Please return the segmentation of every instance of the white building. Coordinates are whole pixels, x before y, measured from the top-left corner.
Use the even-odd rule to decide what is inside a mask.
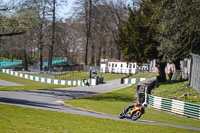
[[[133,62],[117,61],[108,61],[106,62],[101,62],[100,71],[103,73],[111,73],[126,74],[136,74],[137,72],[137,63]]]

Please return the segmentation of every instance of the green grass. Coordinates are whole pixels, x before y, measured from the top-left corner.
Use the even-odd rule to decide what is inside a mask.
[[[76,79],[77,78],[84,79],[88,79],[89,77],[89,72],[82,72],[74,71],[72,72],[68,72],[66,76],[71,77]],[[126,76],[122,74],[114,74],[106,73],[108,74],[103,74],[101,75],[105,78],[104,79],[105,82],[111,80],[118,79]],[[56,77],[54,78],[59,78],[59,75],[58,77],[54,76]]]
[[[52,78],[60,80],[77,80],[88,79],[89,77],[89,72],[77,71],[67,71],[65,72],[58,72],[53,75],[43,74],[32,74],[34,75],[43,77],[48,78]],[[127,75],[123,74],[117,74],[105,73],[101,75],[104,77],[104,81],[106,82],[107,81],[118,79],[123,77],[127,77]],[[135,75],[134,75],[130,77],[127,78],[144,78],[155,77],[159,74],[151,73],[140,73]]]
[[[139,73],[130,77],[128,78],[149,78],[158,76],[158,74],[156,73]]]
[[[105,81],[114,80],[112,79],[117,79],[125,77],[127,77],[127,75],[121,74],[103,74],[104,80]],[[129,78],[146,78],[155,77],[159,75],[155,73],[154,73],[138,73],[138,74],[128,77]]]
[[[127,75],[119,74],[113,74],[105,73],[104,75],[103,73],[104,80],[105,82],[111,80],[118,79],[126,76]]]
[[[65,103],[75,107],[79,107],[85,109],[89,109],[98,112],[102,112],[108,114],[118,115],[122,110],[123,107],[127,107],[131,104],[133,104],[132,100],[133,101],[135,101],[137,98],[135,84],[134,86],[126,88],[121,89],[116,91],[110,92],[103,94],[98,95],[82,99],[78,99],[70,100],[65,101]],[[148,108],[147,107],[146,112],[141,118],[141,119],[146,120],[159,122],[166,123],[181,125],[188,126],[200,127],[200,120],[195,120],[171,114],[167,112],[164,112],[152,109],[153,108]]]
[[[197,93],[193,88],[189,87],[189,83],[185,81],[186,82],[176,82],[168,81],[168,82],[164,84],[160,84],[160,86],[159,87],[154,89],[152,92],[152,94],[158,96],[167,98],[171,98],[176,99],[187,102],[198,104],[200,104],[200,94]],[[185,93],[185,97],[184,95]]]
[[[47,78],[52,78],[60,80],[77,80],[88,79],[89,77],[89,72],[77,71],[67,71],[65,72],[58,72],[53,75],[43,74],[33,74],[31,75],[39,76]],[[124,77],[126,77],[126,75],[120,74],[115,74],[105,73],[107,74],[102,74],[102,75],[104,78],[105,83],[107,81],[117,79]],[[99,74],[98,76],[100,76]]]
[[[41,74],[36,74],[39,76],[47,78],[52,78],[60,80],[77,80],[88,79],[89,77],[89,72],[77,71],[68,71],[64,72],[58,72],[53,75]]]
[[[122,109],[122,107],[127,106],[131,104],[133,100],[136,100],[136,96],[131,93],[131,87],[130,87],[128,88],[127,88],[111,92],[103,94],[97,95],[90,97],[82,99],[69,100],[65,101],[66,104],[70,104],[73,106],[82,108],[87,109],[88,109],[88,107],[92,110],[99,112],[105,112],[103,113],[118,115],[119,113]]]
[[[3,133],[14,133],[12,132],[19,133],[74,133],[130,133],[134,132],[163,133],[187,133],[189,132],[194,133],[199,131],[186,130],[170,127],[157,126],[145,124],[127,122],[110,120],[106,119],[95,118],[87,116],[83,116],[77,115],[67,114],[59,112],[47,111],[28,108],[19,107],[15,106],[5,105],[0,104],[0,109],[1,107],[0,114],[0,132]]]
[[[56,85],[45,83],[43,83],[35,81],[29,80],[27,79],[14,76],[0,72],[0,79],[3,80],[16,83],[24,85],[25,86],[13,86],[9,87],[5,86],[2,88],[0,88],[0,91],[7,91],[22,90],[29,90],[44,89],[62,88],[73,87],[71,86]]]

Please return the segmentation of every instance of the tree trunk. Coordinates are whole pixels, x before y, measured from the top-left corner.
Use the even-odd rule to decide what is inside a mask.
[[[91,50],[91,63],[90,63],[93,67],[95,64],[95,49],[92,43]]]
[[[166,63],[160,63],[159,70],[159,78],[160,76],[159,82],[166,82],[166,76],[165,71]]]
[[[101,61],[102,49],[102,45],[100,43],[99,51],[98,55],[96,59],[96,66],[100,66]]]
[[[27,56],[26,49],[24,49],[24,70],[27,71],[28,71],[28,63]]]
[[[180,60],[178,60],[174,61],[174,62],[176,70],[181,70],[180,64]]]
[[[117,59],[120,60],[121,60],[121,53],[119,45],[117,45]]]
[[[92,5],[92,0],[88,0],[90,1],[86,1],[85,9],[86,17],[85,15],[86,23],[86,41],[85,56],[85,65],[87,68],[88,62],[88,48],[90,35],[91,23],[91,11],[92,13],[91,9]]]
[[[89,40],[87,36],[87,39],[86,39],[86,48],[85,48],[85,66],[87,66],[88,65],[88,60],[87,59],[88,58],[88,40]],[[88,36],[88,35],[87,35]]]
[[[43,50],[42,46],[40,46],[39,50],[40,62],[40,69],[42,72],[43,68],[43,52],[42,54]]]
[[[39,49],[40,63],[40,69],[42,72],[43,68],[43,25],[45,17],[45,11],[46,7],[44,6],[43,5],[42,16],[42,24],[40,25],[39,40]],[[45,6],[45,2],[44,0],[44,4]]]
[[[52,42],[50,46],[49,47],[49,53],[48,66],[48,70],[52,70],[53,68],[52,64],[53,56],[53,52],[55,40],[55,8],[56,0],[53,0],[53,8],[52,13],[53,11],[53,16],[52,31]]]
[[[53,46],[51,44],[49,47],[49,53],[48,66],[48,70],[51,71],[53,67],[52,65],[53,55]]]
[[[42,25],[40,30],[42,31],[40,31],[39,40],[39,55],[40,69],[42,72],[43,68],[43,31],[42,33],[43,28]]]

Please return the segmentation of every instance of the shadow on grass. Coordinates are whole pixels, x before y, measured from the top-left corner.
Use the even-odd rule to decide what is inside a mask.
[[[54,104],[50,104],[41,102],[36,102],[25,100],[20,99],[6,98],[1,97],[0,100],[1,103],[12,104],[16,105],[29,106],[40,107],[45,108],[56,109],[60,109],[55,107],[58,106]]]
[[[28,91],[24,91],[25,93],[29,93],[34,96],[35,95],[39,95],[43,97],[58,97],[64,99],[70,99],[81,98],[97,94],[98,93],[87,91],[77,91],[67,90],[51,89],[48,89],[44,90],[38,90]]]
[[[165,85],[169,84],[180,83],[188,81],[186,80],[180,80],[178,81],[168,80],[165,82],[160,82],[157,84],[161,85]]]
[[[127,95],[118,95],[114,94],[116,95],[109,94],[105,94],[101,96],[94,96],[86,98],[86,99],[98,101],[110,101],[125,102],[133,102],[131,101],[135,100],[135,98],[133,99],[134,98]]]

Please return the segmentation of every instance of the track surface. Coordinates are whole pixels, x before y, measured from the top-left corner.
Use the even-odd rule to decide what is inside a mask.
[[[177,125],[161,123],[154,122],[141,120],[133,121],[126,119],[122,120],[115,116],[102,114],[84,110],[76,109],[71,107],[63,106],[63,100],[77,98],[81,98],[90,96],[115,90],[126,87],[130,86],[128,85],[122,84],[118,84],[120,83],[119,79],[117,80],[113,80],[101,85],[95,86],[89,86],[91,87],[86,86],[70,88],[57,89],[43,90],[23,91],[1,91],[0,94],[0,103],[14,105],[25,107],[36,108],[36,109],[49,110],[68,113],[73,114],[84,115],[98,118],[109,119],[120,121],[124,121],[141,123],[155,125],[173,127],[185,129],[194,130],[200,131],[200,128],[190,127]]]
[[[14,83],[2,80],[0,80],[0,85],[3,86],[25,86],[23,85]]]

